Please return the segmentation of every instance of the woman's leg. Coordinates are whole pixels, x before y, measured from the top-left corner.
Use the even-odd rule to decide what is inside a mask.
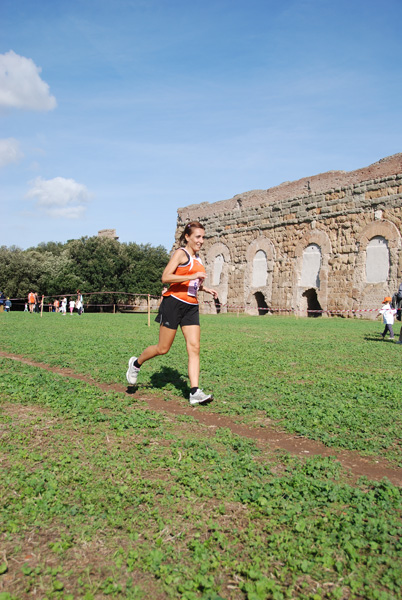
[[[198,387],[199,383],[200,361],[200,327],[197,325],[182,326],[182,331],[185,338],[188,356],[188,371],[190,383],[190,387],[193,388]]]
[[[167,353],[170,349],[174,340],[177,330],[167,328],[162,325],[160,327],[158,344],[147,347],[141,354],[138,358],[138,364],[141,365],[146,361],[156,356],[162,355]]]

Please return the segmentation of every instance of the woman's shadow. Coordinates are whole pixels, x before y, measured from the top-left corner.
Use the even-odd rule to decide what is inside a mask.
[[[183,377],[177,370],[169,367],[162,367],[159,371],[151,376],[149,384],[141,385],[141,389],[149,389],[154,388],[161,389],[165,388],[167,384],[171,384],[184,396],[188,396],[190,392],[190,389]],[[134,385],[129,385],[126,391],[130,394],[134,394],[138,388],[138,384]]]

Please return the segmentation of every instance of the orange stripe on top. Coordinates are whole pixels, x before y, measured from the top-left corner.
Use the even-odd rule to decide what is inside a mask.
[[[167,291],[162,295],[165,297],[172,296],[181,301],[191,304],[198,304],[197,294],[200,281],[198,280],[190,280],[178,283],[171,283]],[[192,257],[185,248],[181,248],[186,254],[188,258],[188,262],[177,267],[174,274],[182,276],[190,275],[190,274],[198,272],[206,272],[200,258],[197,256]]]

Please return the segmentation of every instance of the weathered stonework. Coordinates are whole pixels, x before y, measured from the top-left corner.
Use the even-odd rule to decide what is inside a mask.
[[[402,277],[401,227],[402,223],[402,152],[354,172],[333,171],[292,182],[287,182],[267,190],[256,190],[237,195],[231,199],[211,204],[207,202],[178,209],[176,242],[187,221],[198,220],[206,227],[206,237],[203,252],[205,258],[209,285],[217,289],[222,310],[244,310],[251,314],[258,314],[259,310],[291,310],[304,315],[315,306],[330,314],[337,314],[341,311],[378,309],[385,295],[392,295],[397,289]],[[212,304],[204,303],[204,311],[216,312],[216,307]],[[366,314],[358,312],[364,316],[376,316],[375,312]]]

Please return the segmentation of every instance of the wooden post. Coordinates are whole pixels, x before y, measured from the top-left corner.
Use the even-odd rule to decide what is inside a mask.
[[[42,296],[41,305],[41,318],[43,314],[43,306],[44,296]]]
[[[113,314],[115,314],[115,304],[113,304]]]
[[[150,327],[150,297],[149,293],[147,298],[148,308],[148,327]]]

